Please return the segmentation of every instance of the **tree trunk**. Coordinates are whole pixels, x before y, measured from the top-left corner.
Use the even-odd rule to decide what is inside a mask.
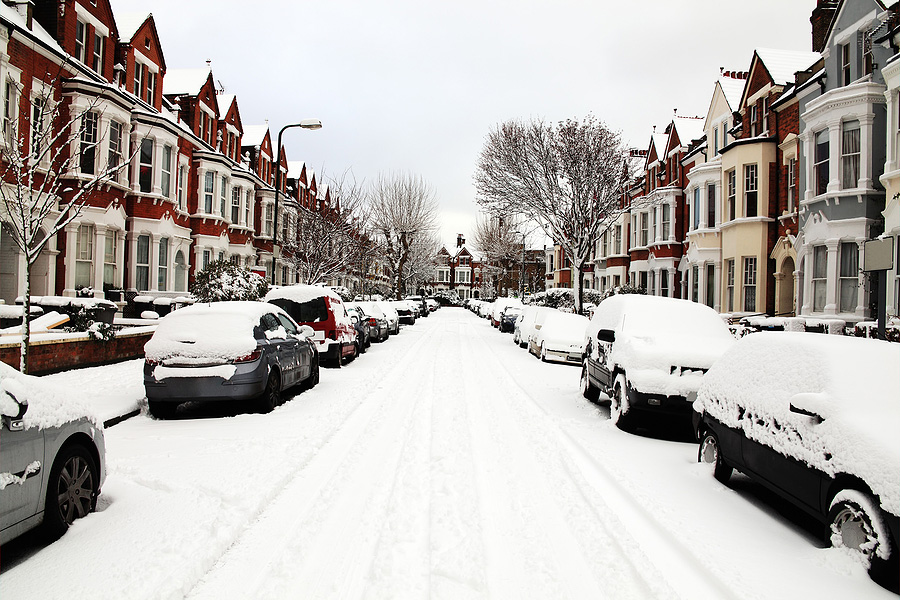
[[[29,319],[31,304],[30,294],[31,290],[31,266],[26,259],[23,321],[22,326],[22,338],[20,348],[20,372],[24,374],[28,373],[28,359],[30,340],[30,319]]]
[[[578,314],[583,314],[583,289],[584,273],[583,269],[584,263],[582,262],[579,267],[575,267],[577,272],[577,289],[574,294],[575,304],[575,312]]]

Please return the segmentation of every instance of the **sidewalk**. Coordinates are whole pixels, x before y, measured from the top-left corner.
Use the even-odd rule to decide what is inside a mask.
[[[126,419],[140,414],[140,407],[145,395],[143,383],[143,359],[134,359],[115,364],[79,369],[43,376],[42,379],[58,385],[91,392],[90,396],[97,414],[103,421],[105,427],[110,427]]]

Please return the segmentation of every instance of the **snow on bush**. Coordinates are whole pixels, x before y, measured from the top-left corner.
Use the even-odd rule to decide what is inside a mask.
[[[34,376],[26,375],[0,361],[0,406],[4,414],[15,414],[16,408],[12,398],[28,407],[23,419],[25,428],[39,428],[58,427],[66,423],[82,418],[88,418],[98,429],[102,429],[102,421],[95,412],[88,397],[89,391],[57,386]]]
[[[759,332],[743,338],[713,366],[703,379],[694,408],[699,412],[704,411],[727,426],[741,430],[746,437],[771,447],[783,455],[795,458],[831,476],[847,472],[864,480],[879,497],[885,509],[900,516],[900,439],[900,380],[896,372],[900,361],[900,346],[882,341],[811,333]],[[789,411],[792,404],[824,417],[818,425],[812,418]]]
[[[222,302],[189,306],[170,313],[161,319],[154,334],[144,347],[146,359],[159,362],[177,356],[180,362],[194,362],[198,364],[207,364],[212,361],[226,362],[253,352],[258,345],[253,332],[264,313],[281,310],[275,306],[267,303],[245,301],[241,302]]]
[[[252,272],[245,268],[224,260],[219,260],[211,263],[197,274],[191,290],[198,302],[212,302],[250,300],[258,300],[266,295],[268,284],[264,278]]]

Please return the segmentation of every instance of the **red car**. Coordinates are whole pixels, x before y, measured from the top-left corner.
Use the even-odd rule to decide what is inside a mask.
[[[318,345],[320,361],[327,362],[339,367],[343,361],[349,361],[359,355],[360,349],[356,331],[340,297],[332,290],[326,287],[299,284],[291,286],[272,289],[266,296],[266,301],[281,307],[300,325],[308,325],[315,330],[314,338]]]

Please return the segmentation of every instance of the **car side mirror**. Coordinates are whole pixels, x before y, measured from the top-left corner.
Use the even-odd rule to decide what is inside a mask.
[[[313,338],[315,334],[315,330],[311,326],[307,325],[301,325],[298,329],[299,334],[303,335],[308,338]]]
[[[602,329],[598,331],[597,338],[599,342],[613,343],[615,340],[615,332],[612,330],[606,329]]]
[[[359,322],[359,318],[355,316],[351,316],[351,323],[356,324]]]
[[[0,413],[2,416],[12,420],[19,420],[24,416],[28,408],[28,403],[18,401],[13,394],[7,391],[0,392]]]
[[[812,418],[817,424],[822,422],[828,414],[828,396],[821,393],[799,393],[791,397],[789,407],[790,412],[806,416]]]

